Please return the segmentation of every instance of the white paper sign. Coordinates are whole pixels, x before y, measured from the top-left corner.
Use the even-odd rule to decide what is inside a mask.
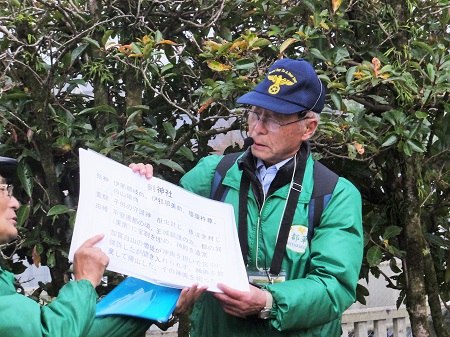
[[[239,245],[233,209],[231,205],[208,199],[194,194],[166,181],[156,178],[147,179],[129,168],[91,150],[80,149],[80,196],[74,231],[69,256],[72,261],[74,253],[85,240],[99,233],[105,233],[105,238],[97,245],[110,259],[108,270],[132,276],[158,284],[179,288],[188,287],[195,283],[208,286],[208,290],[218,292],[217,283],[223,283],[238,290],[249,291],[248,281]]]

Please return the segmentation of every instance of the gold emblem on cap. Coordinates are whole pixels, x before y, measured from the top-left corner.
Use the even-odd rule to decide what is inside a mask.
[[[289,86],[294,85],[297,81],[294,75],[290,72],[285,69],[281,68],[277,68],[269,72],[268,79],[274,83],[269,87],[268,91],[269,93],[274,95],[278,93],[280,91],[280,87],[283,85],[287,85]],[[276,71],[278,73],[282,73],[282,75],[275,75]],[[291,79],[289,79],[282,76],[285,75]]]

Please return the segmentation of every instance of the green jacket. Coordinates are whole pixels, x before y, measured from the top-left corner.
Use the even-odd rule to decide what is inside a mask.
[[[116,317],[110,316],[103,318],[95,318],[95,311],[97,296],[94,288],[90,282],[86,280],[68,282],[61,290],[57,298],[48,305],[42,306],[30,298],[16,292],[13,274],[0,268],[0,337],[7,337],[115,337],[141,337],[150,325],[150,321],[134,318]]]
[[[310,336],[337,337],[341,335],[341,315],[355,300],[355,292],[363,255],[362,210],[361,196],[357,189],[346,179],[340,177],[329,203],[322,214],[320,226],[316,228],[310,246],[304,236],[302,242],[307,242],[302,246],[290,245],[295,235],[306,235],[308,219],[308,205],[313,188],[313,169],[314,161],[310,155],[307,162],[300,195],[291,228],[291,232],[281,269],[286,272],[286,281],[266,286],[273,296],[272,318],[265,320],[251,318],[241,319],[224,313],[217,301],[208,292],[195,304],[191,317],[191,337],[275,336],[304,337]],[[293,170],[293,159],[281,168],[271,185],[265,201],[261,186],[255,174],[255,160],[248,150],[228,171],[223,181],[230,189],[224,201],[234,206],[236,221],[238,221],[239,187],[242,174],[248,174],[251,180],[251,186],[248,196],[248,270],[255,270],[257,262],[259,267],[270,266],[278,231],[280,221],[286,201]],[[181,184],[184,188],[202,196],[209,197],[215,168],[222,157],[214,155],[202,159],[198,164],[182,178]]]

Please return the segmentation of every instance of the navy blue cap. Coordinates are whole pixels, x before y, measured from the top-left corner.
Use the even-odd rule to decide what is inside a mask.
[[[3,178],[8,179],[10,179],[14,177],[16,173],[17,167],[17,160],[12,158],[6,157],[0,157],[0,174]]]
[[[321,112],[324,106],[325,94],[325,89],[311,64],[302,59],[295,60],[286,58],[277,61],[271,66],[264,80],[260,83],[250,92],[240,97],[237,101],[238,104],[246,104],[261,107],[282,114],[291,114],[300,112],[306,110],[313,111],[317,113]]]

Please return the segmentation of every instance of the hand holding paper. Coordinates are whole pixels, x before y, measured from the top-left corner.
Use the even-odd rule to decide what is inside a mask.
[[[133,173],[131,169],[95,152],[80,149],[80,199],[69,258],[73,258],[74,251],[88,238],[100,233],[105,233],[105,237],[98,245],[110,259],[108,270],[114,271],[158,284],[178,288],[189,287],[193,284],[206,285],[210,291],[220,292],[216,284],[221,283],[238,290],[249,291],[248,282],[238,242],[232,206],[195,195],[177,186],[157,178],[147,179],[143,176]]]

